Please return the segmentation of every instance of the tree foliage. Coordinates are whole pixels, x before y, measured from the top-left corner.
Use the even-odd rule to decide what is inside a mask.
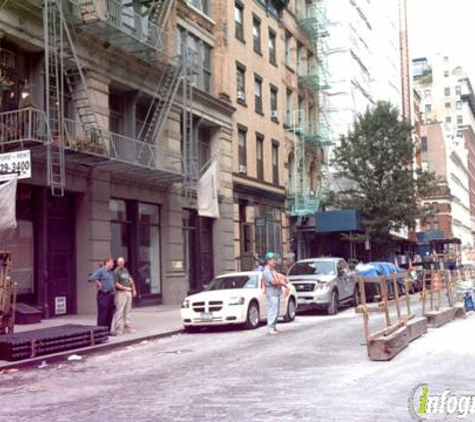
[[[410,123],[401,119],[397,109],[387,102],[379,102],[374,108],[357,117],[353,130],[341,137],[339,145],[335,148],[332,166],[336,171],[336,177],[341,180],[344,187],[329,194],[326,204],[339,209],[357,209],[361,214],[366,234],[352,240],[361,240],[369,235],[372,245],[387,246],[390,242],[390,231],[408,227],[413,227],[417,218],[423,218],[425,212],[420,203],[420,198],[429,196],[436,186],[434,173],[418,170],[414,172],[415,145],[411,136],[412,129]]]

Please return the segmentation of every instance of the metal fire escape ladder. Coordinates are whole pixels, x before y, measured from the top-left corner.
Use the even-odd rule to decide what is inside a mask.
[[[149,19],[157,24],[159,28],[165,28],[171,11],[174,4],[175,0],[156,0],[150,8],[151,13]]]
[[[45,109],[46,113],[47,129],[49,125],[49,136],[46,144],[47,152],[47,168],[48,182],[53,196],[63,196],[65,185],[65,163],[64,144],[66,136],[63,115],[64,84],[62,75],[64,66],[63,59],[61,52],[61,45],[63,41],[63,33],[57,12],[56,1],[45,0],[43,12],[44,26],[45,52],[45,71],[46,105]]]
[[[62,40],[62,50],[61,52],[64,64],[64,74],[69,90],[71,96],[75,105],[78,117],[82,127],[83,133],[91,148],[91,150],[96,149],[108,150],[108,145],[106,133],[101,127],[98,120],[96,112],[91,103],[90,93],[88,91],[87,81],[84,72],[84,67],[80,60],[74,45],[73,39],[63,12],[61,4],[61,0],[54,0],[60,18],[63,35]]]
[[[193,79],[196,73],[196,67],[198,64],[196,52],[188,48],[184,48],[182,52],[182,81],[183,103],[183,110],[182,131],[183,141],[184,177],[185,185],[191,187],[198,182],[199,174],[198,144],[196,134],[193,125]]]
[[[328,147],[331,143],[330,125],[328,115],[329,111],[327,90],[331,87],[329,81],[330,77],[327,64],[328,49],[325,38],[329,36],[329,22],[327,18],[325,0],[314,0],[305,4],[305,8],[300,10],[298,14],[298,23],[313,44],[316,57],[316,67],[301,77],[304,82],[313,94],[318,112],[316,133],[306,133],[308,127],[307,123],[301,124],[303,111],[299,110],[294,118],[293,128],[295,161],[294,166],[294,186],[291,187],[293,191],[289,192],[288,204],[289,214],[293,216],[306,216],[314,214],[319,208],[324,191],[324,172],[322,172],[322,180],[317,192],[310,192],[307,182],[306,149],[308,144],[320,148]]]
[[[145,133],[142,132],[145,128],[144,124],[138,138],[147,143],[155,143],[163,131],[167,121],[168,116],[175,99],[180,83],[182,72],[182,65],[177,66],[169,66],[160,79],[158,85],[158,90],[155,94],[147,113],[145,120],[148,122]]]

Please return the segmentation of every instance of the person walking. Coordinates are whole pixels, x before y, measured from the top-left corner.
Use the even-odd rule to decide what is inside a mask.
[[[279,275],[276,270],[276,258],[274,252],[267,252],[265,255],[265,267],[263,273],[265,292],[268,304],[267,323],[267,333],[270,335],[274,335],[278,333],[276,326],[279,315],[279,306],[283,288],[287,289],[285,278]]]
[[[125,266],[125,260],[122,256],[117,259],[117,266],[114,272],[114,278],[116,291],[115,294],[115,306],[116,310],[114,315],[113,324],[113,332],[115,335],[119,335],[123,334],[124,330],[131,332],[133,331],[131,324],[131,320],[130,316],[132,308],[132,303],[133,297],[136,297],[136,291],[134,282],[129,272]]]
[[[97,326],[106,326],[111,333],[113,315],[114,313],[114,277],[113,272],[114,262],[112,258],[108,258],[101,267],[96,270],[89,278],[89,282],[95,282],[97,289],[97,307],[98,305],[97,322]]]

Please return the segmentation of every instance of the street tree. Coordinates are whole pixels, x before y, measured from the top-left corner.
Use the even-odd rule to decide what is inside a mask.
[[[332,166],[336,171],[336,178],[342,181],[340,188],[328,193],[327,205],[339,209],[355,209],[360,212],[365,233],[349,236],[349,240],[358,241],[370,240],[374,258],[382,258],[391,243],[390,231],[408,227],[413,227],[417,218],[425,219],[428,211],[421,206],[421,198],[428,197],[436,187],[436,180],[433,172],[414,170],[415,146],[411,136],[412,128],[410,123],[401,119],[397,108],[386,102],[379,102],[375,107],[358,116],[352,130],[345,136],[341,136],[339,145],[335,148]]]

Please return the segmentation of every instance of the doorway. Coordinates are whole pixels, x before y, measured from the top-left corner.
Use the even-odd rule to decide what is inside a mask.
[[[213,235],[213,219],[199,216],[196,210],[185,210],[184,215],[185,243],[186,251],[187,271],[190,293],[198,292],[202,290],[204,285],[210,282],[214,277],[214,272]]]

